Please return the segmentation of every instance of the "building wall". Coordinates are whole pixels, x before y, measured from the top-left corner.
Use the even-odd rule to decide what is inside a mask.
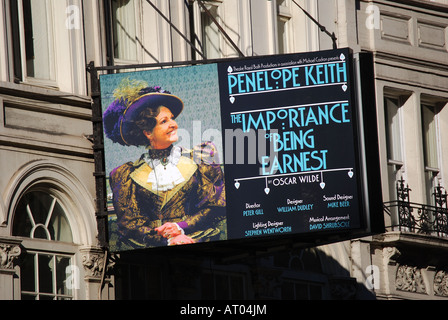
[[[445,279],[447,262],[443,257],[446,247],[446,233],[425,230],[434,226],[433,220],[438,213],[433,211],[435,186],[447,187],[447,173],[446,134],[448,92],[447,91],[447,38],[448,14],[446,2],[410,1],[360,1],[357,11],[358,30],[357,36],[361,50],[373,51],[375,56],[375,76],[379,141],[383,197],[386,207],[384,218],[387,229],[386,234],[379,235],[366,242],[359,242],[366,247],[363,255],[371,257],[371,261],[361,265],[364,270],[372,263],[377,269],[377,286],[374,290],[377,298],[390,299],[435,299],[446,298],[446,285],[442,291],[440,283]],[[437,158],[437,167],[433,171],[425,159],[425,130],[422,111],[425,105],[431,105],[436,109],[435,120],[436,134],[433,148]],[[389,110],[386,99],[396,99],[399,107],[396,119],[399,124],[397,133],[393,134],[395,142],[391,143],[390,124],[387,120]],[[403,178],[404,186],[409,188],[409,198],[397,198],[397,182]],[[412,223],[408,226],[398,213],[405,208],[395,201],[402,200],[404,205],[410,205],[412,211],[401,211],[402,217],[407,217]],[[390,145],[398,142],[401,155],[391,156]],[[432,185],[428,190],[426,177],[429,172],[432,177]],[[441,209],[442,215],[446,216],[446,212]]]
[[[115,255],[113,262],[98,242],[95,173],[94,153],[92,141],[93,125],[90,75],[85,67],[92,61],[97,66],[168,62],[201,59],[185,40],[183,35],[198,48],[205,44],[203,18],[197,1],[169,0],[153,0],[162,14],[169,18],[182,35],[175,31],[147,1],[134,0],[133,11],[125,11],[132,16],[132,39],[122,40],[133,50],[122,53],[107,38],[113,31],[105,24],[109,15],[107,1],[43,0],[52,17],[46,28],[51,31],[50,56],[50,79],[40,80],[27,75],[25,29],[23,21],[15,34],[11,11],[12,0],[0,0],[0,176],[0,299],[18,299],[38,295],[29,288],[30,256],[37,265],[49,253],[58,258],[71,257],[69,272],[72,290],[61,289],[59,297],[78,299],[177,298],[229,297],[283,299],[287,298],[356,299],[446,299],[448,295],[447,281],[448,263],[444,257],[447,249],[446,233],[424,233],[401,223],[397,201],[396,182],[401,179],[409,186],[414,222],[421,218],[423,205],[429,206],[425,176],[430,171],[442,188],[447,186],[448,151],[444,148],[448,123],[448,56],[447,51],[448,1],[407,1],[303,0],[297,2],[337,38],[337,47],[351,47],[355,52],[369,51],[374,53],[376,94],[382,188],[386,209],[383,214],[388,231],[384,234],[311,248],[277,248],[268,253],[253,252],[218,258],[214,255],[170,257],[144,253]],[[229,38],[220,32],[209,39],[218,50],[206,52],[210,58],[238,57],[239,53],[232,41],[245,56],[324,50],[333,48],[333,41],[291,1],[245,0],[207,0],[207,8],[211,10]],[[29,213],[20,206],[27,193],[43,190],[55,198],[64,210],[72,235],[70,242],[44,240],[22,234],[15,226],[17,216],[25,220]],[[421,104],[436,106],[436,144],[438,168],[426,169]],[[399,102],[399,128],[402,156],[397,162],[390,158],[386,98]],[[17,61],[21,61],[22,72],[17,79]],[[22,46],[17,54],[15,41],[17,37]],[[163,281],[170,283],[169,290],[160,286]],[[216,31],[213,25],[206,32]]]
[[[14,16],[11,10],[12,1],[0,1],[0,109],[0,195],[0,284],[0,299],[34,298],[41,291],[39,297],[61,297],[65,294],[74,299],[97,299],[101,276],[100,270],[90,264],[104,258],[104,252],[98,248],[95,209],[94,163],[91,140],[92,128],[91,99],[88,92],[84,34],[82,16],[83,5],[81,1],[51,1],[32,2],[32,6],[45,7],[45,13],[51,15],[46,24],[40,24],[39,16],[34,16],[33,37],[40,40],[34,42],[35,74],[30,71],[31,66],[24,61],[29,57],[26,47],[25,25],[32,23],[20,20],[20,28],[13,29],[12,20]],[[70,226],[71,243],[56,241],[57,233],[55,219],[60,205]],[[36,192],[42,192],[56,200],[53,208],[47,204],[37,205],[38,199],[29,202],[29,211],[19,204]],[[75,282],[66,285],[66,289],[38,289],[37,282],[43,288],[44,284],[60,284],[62,280],[50,277],[67,272]],[[16,39],[21,46],[18,54],[14,56],[14,30],[18,31]],[[42,40],[42,33],[36,31],[43,26],[49,34],[48,41]],[[22,68],[21,79],[17,78],[17,67],[14,59],[20,63]],[[19,230],[13,226],[21,224],[35,228],[28,230]],[[41,278],[34,278],[33,273],[39,264]],[[47,260],[53,265],[46,270],[41,264]],[[71,258],[67,265],[58,263],[65,257]],[[49,78],[39,79],[40,75],[47,75],[45,71],[51,69]],[[23,10],[19,9],[18,18],[26,20]],[[28,295],[20,296],[26,282]],[[51,235],[43,236],[43,229],[50,231]],[[49,49],[50,60],[43,53]],[[41,48],[38,44],[44,42],[47,47]],[[46,68],[40,68],[42,63],[47,63]],[[35,220],[30,222],[30,211]]]

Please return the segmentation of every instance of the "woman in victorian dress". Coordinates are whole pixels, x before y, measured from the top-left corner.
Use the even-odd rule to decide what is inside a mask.
[[[209,142],[203,143],[192,150],[187,150],[174,144],[178,139],[176,118],[183,110],[184,106],[182,100],[159,87],[133,88],[134,94],[128,87],[126,96],[118,97],[115,91],[116,99],[105,112],[103,119],[106,136],[113,141],[124,145],[147,146],[147,151],[137,161],[125,163],[111,171],[109,181],[113,196],[113,204],[117,218],[119,240],[134,248],[138,248],[184,244],[219,239],[223,233],[220,227],[225,223],[225,193],[223,173],[217,159],[217,153],[214,145]]]

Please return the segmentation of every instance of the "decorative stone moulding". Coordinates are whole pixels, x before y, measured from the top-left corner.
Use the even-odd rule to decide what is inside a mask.
[[[0,239],[0,273],[7,271],[13,271],[15,262],[19,257],[21,253],[20,242],[21,241],[13,240]]]

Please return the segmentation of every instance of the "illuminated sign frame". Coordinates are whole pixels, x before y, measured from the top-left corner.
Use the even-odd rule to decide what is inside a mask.
[[[180,219],[173,219],[187,236],[222,231],[220,236],[192,238],[199,243],[209,243],[216,247],[240,243],[274,243],[279,240],[290,239],[295,242],[322,243],[348,239],[383,231],[381,188],[379,179],[375,99],[371,56],[367,54],[353,55],[349,48],[326,51],[225,60],[210,64],[105,75],[100,77],[103,114],[116,98],[113,94],[123,79],[143,80],[149,85],[160,86],[184,101],[184,112],[176,119],[184,129],[181,141],[189,146],[183,149],[183,156],[188,158],[187,150],[191,150],[189,158],[199,166],[212,164],[220,166],[224,176],[225,211],[219,225],[207,225],[192,230],[181,221],[190,221],[187,213]],[[124,220],[117,218],[113,200],[114,192],[107,183],[109,199],[109,244],[112,251],[123,251],[168,245],[170,238],[158,245],[150,245],[140,242],[138,246],[116,246],[117,223]],[[142,153],[141,149],[117,146],[105,135],[106,178],[131,152]],[[147,223],[139,221],[147,230],[155,226],[154,222]],[[211,154],[205,137],[214,142]],[[193,207],[207,200],[196,198]],[[216,152],[220,157],[209,159]],[[210,206],[219,206],[215,200]],[[201,144],[203,149],[194,149]],[[163,225],[163,221],[159,221],[157,226]]]

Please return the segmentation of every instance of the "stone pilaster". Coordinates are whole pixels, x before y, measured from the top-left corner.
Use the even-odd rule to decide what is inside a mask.
[[[84,273],[84,279],[86,283],[86,300],[101,300],[101,287],[103,286],[103,282],[105,278],[105,273],[107,265],[107,260],[106,253],[103,249],[95,247],[87,247],[80,250],[82,262]]]

